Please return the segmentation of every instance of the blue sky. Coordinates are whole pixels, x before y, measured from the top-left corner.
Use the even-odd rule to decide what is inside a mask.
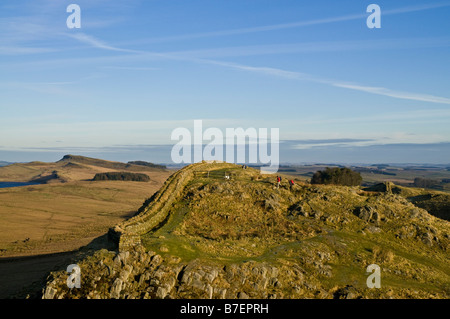
[[[39,160],[56,160],[68,153],[97,156],[114,160],[142,159],[157,162],[169,161],[170,132],[178,127],[191,128],[195,119],[203,119],[205,127],[280,128],[280,162],[405,162],[450,163],[450,1],[400,1],[200,0],[73,0],[69,1],[39,0],[1,0],[0,8],[0,160],[18,161]],[[368,29],[366,6],[376,2],[381,8],[381,29]],[[81,7],[81,29],[67,29],[67,6],[73,2]]]

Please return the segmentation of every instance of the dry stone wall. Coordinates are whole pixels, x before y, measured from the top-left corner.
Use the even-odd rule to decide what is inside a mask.
[[[125,251],[137,246],[141,245],[141,241],[140,236],[145,234],[153,230],[167,218],[172,205],[180,196],[184,188],[194,177],[196,173],[213,169],[229,168],[234,164],[211,162],[202,162],[187,166],[171,175],[160,190],[156,194],[151,202],[145,207],[141,209],[141,213],[117,225],[109,231],[109,235],[119,246],[119,251]]]

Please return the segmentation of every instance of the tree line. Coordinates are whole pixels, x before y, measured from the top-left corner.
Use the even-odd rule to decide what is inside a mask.
[[[103,181],[107,180],[116,181],[131,181],[146,182],[150,181],[150,179],[148,175],[140,173],[120,172],[107,172],[105,173],[98,173],[94,176],[93,180],[96,181]]]
[[[352,170],[346,167],[341,168],[335,167],[337,168],[331,168],[327,167],[324,171],[318,171],[312,176],[311,180],[311,184],[330,184],[348,186],[357,186],[361,184],[362,178],[359,172],[352,171]]]

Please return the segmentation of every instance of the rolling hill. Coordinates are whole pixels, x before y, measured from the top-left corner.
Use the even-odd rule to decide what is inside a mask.
[[[33,181],[43,184],[10,188],[0,188],[0,257],[22,256],[69,251],[85,245],[122,219],[130,217],[148,196],[159,189],[171,172],[158,167],[148,167],[71,155],[67,155],[59,161],[54,163],[35,162],[27,163],[17,163],[0,168],[0,181],[23,182]],[[127,174],[124,176],[138,176],[145,182],[125,181],[92,181],[96,174]]]
[[[126,172],[148,173],[151,172],[161,172],[165,171],[164,167],[156,165],[154,166],[147,166],[125,163],[104,160],[74,155],[66,155],[60,160],[53,163],[38,162],[22,163],[17,163],[5,166],[0,168],[0,181],[28,182],[47,183],[60,183],[72,181],[89,180],[93,178],[96,173],[115,172],[121,171]]]
[[[12,164],[14,164],[9,162],[4,161],[0,161],[0,167],[5,166]]]

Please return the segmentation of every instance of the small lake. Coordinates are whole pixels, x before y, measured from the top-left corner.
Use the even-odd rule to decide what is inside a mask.
[[[22,186],[39,185],[39,183],[27,182],[0,182],[0,188],[20,187]]]

